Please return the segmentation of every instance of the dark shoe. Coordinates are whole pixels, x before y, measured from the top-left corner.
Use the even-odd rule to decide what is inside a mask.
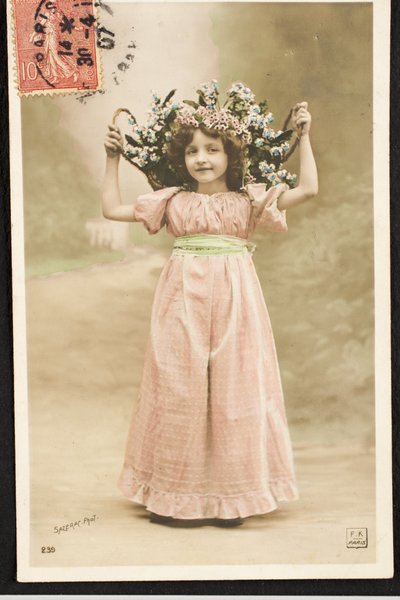
[[[220,527],[235,527],[243,524],[244,520],[243,518],[235,518],[233,519],[214,519],[213,521],[213,525]]]
[[[168,523],[174,520],[173,517],[169,516],[160,515],[156,513],[150,512],[150,522],[159,523],[163,523],[161,524]]]
[[[208,521],[203,519],[179,519],[169,516],[165,516],[150,512],[150,522],[159,524],[175,528],[192,528],[201,527],[208,524]]]

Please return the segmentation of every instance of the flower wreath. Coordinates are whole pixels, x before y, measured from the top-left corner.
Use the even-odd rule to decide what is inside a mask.
[[[270,126],[274,119],[272,113],[268,111],[268,104],[265,100],[257,104],[253,92],[242,83],[233,83],[227,92],[227,99],[220,108],[218,85],[216,80],[198,86],[198,102],[187,100],[180,102],[171,101],[176,91],[172,90],[163,101],[157,94],[153,92],[151,106],[146,123],[140,126],[130,111],[124,107],[115,111],[113,119],[114,125],[120,113],[127,113],[130,132],[125,134],[126,142],[123,153],[124,158],[143,172],[154,190],[172,186],[186,186],[169,161],[166,152],[168,143],[180,125],[186,125],[197,127],[202,124],[209,128],[221,131],[231,131],[245,143],[245,167],[243,175],[243,186],[250,183],[261,182],[266,183],[266,189],[283,182],[292,187],[296,184],[296,176],[282,167],[297,145],[298,139],[290,146],[293,130],[286,129],[290,118],[290,112],[281,131],[276,131]]]

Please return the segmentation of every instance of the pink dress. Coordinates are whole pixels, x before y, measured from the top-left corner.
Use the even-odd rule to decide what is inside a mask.
[[[266,513],[275,509],[278,502],[298,498],[292,455],[273,334],[259,281],[250,253],[225,255],[171,255],[163,269],[156,289],[138,404],[132,419],[119,486],[124,495],[155,513],[183,519],[210,518],[228,519]],[[287,185],[280,184],[266,192],[263,183],[247,186],[247,193],[232,192],[207,195],[169,188],[139,196],[135,206],[135,216],[153,235],[165,225],[173,237],[201,233],[229,235],[247,239],[257,225],[271,231],[287,231],[285,212],[278,209],[276,200]]]

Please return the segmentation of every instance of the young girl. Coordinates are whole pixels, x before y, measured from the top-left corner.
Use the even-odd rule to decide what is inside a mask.
[[[166,149],[171,163],[193,190],[172,187],[142,195],[132,204],[122,204],[118,184],[118,165],[124,142],[119,129],[111,124],[105,140],[107,159],[103,193],[103,214],[108,219],[142,222],[152,235],[166,225],[168,233],[176,237],[174,249],[161,274],[155,294],[138,406],[132,419],[119,486],[125,496],[149,509],[152,522],[177,524],[179,520],[206,519],[217,525],[229,526],[242,524],[243,518],[275,510],[278,501],[295,500],[298,496],[276,352],[268,314],[252,258],[253,246],[248,240],[256,226],[271,231],[287,231],[285,211],[317,194],[317,173],[309,137],[311,118],[306,102],[300,102],[292,108],[292,121],[300,139],[300,174],[298,186],[292,189],[283,182],[267,190],[265,184],[252,184],[241,190],[244,164],[244,143],[231,133],[200,125],[182,124]]]

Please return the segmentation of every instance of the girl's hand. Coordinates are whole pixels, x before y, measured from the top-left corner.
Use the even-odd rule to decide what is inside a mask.
[[[108,125],[108,131],[105,138],[104,145],[108,157],[115,157],[123,152],[123,139],[121,134],[119,128],[113,125]]]
[[[308,102],[304,101],[296,104],[292,109],[292,122],[297,130],[298,138],[310,132],[311,125],[311,115],[308,109]]]

